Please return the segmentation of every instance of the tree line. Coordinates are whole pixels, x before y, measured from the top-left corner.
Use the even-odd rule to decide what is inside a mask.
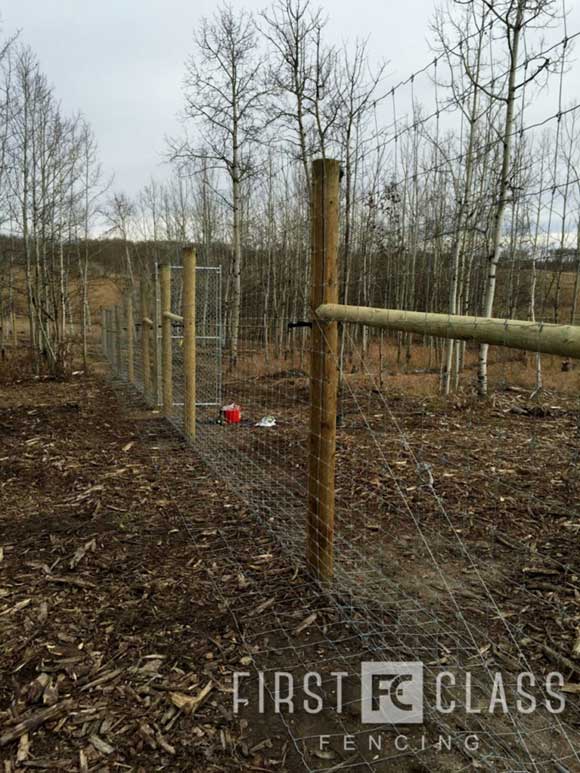
[[[3,305],[2,316],[10,318],[13,336],[16,330],[15,311],[17,293],[25,293],[31,350],[37,367],[44,361],[52,372],[62,372],[70,367],[70,330],[80,324],[85,365],[87,360],[87,339],[90,320],[88,293],[90,258],[88,246],[102,184],[95,137],[88,123],[80,114],[66,116],[33,51],[16,38],[5,42],[0,55],[0,229],[5,236],[2,241],[3,270],[0,274],[0,297]],[[19,281],[18,270],[24,273],[25,283]],[[75,293],[71,289],[71,280],[75,280]]]
[[[580,211],[576,104],[563,103],[564,77],[573,45],[553,0],[518,0],[454,2],[435,12],[431,25],[432,64],[402,83],[392,85],[387,63],[372,62],[367,42],[356,41],[339,48],[329,43],[324,12],[308,0],[277,0],[258,17],[224,4],[194,32],[193,49],[185,67],[183,133],[168,142],[175,175],[167,185],[148,184],[137,202],[141,224],[166,237],[197,240],[207,260],[225,262],[227,325],[231,360],[236,361],[240,326],[280,350],[288,348],[286,319],[308,319],[310,162],[316,156],[340,158],[343,171],[341,211],[341,300],[346,303],[442,312],[569,322],[575,320],[580,274]],[[458,385],[466,348],[449,341],[442,355],[442,386],[446,393]],[[561,89],[558,109],[536,124],[527,118],[535,103],[546,99],[547,88]],[[480,393],[486,394],[488,347],[481,346],[477,381]],[[563,275],[571,271],[575,274],[572,305],[563,308]],[[406,359],[412,358],[413,338],[397,337]],[[536,33],[539,27],[553,28],[555,41],[549,44]],[[368,330],[354,333],[364,353],[369,343]],[[549,269],[555,276],[539,288],[538,272]],[[416,83],[426,81],[427,104],[421,104]],[[342,331],[341,358],[353,343]],[[540,358],[536,375],[541,386]]]
[[[310,165],[315,156],[341,159],[341,301],[360,305],[565,322],[575,321],[580,280],[580,187],[576,103],[568,101],[563,84],[574,42],[553,0],[473,0],[449,3],[434,13],[430,26],[431,61],[414,75],[396,83],[389,63],[372,60],[368,42],[358,40],[337,47],[330,41],[327,17],[311,0],[276,0],[259,15],[223,3],[194,30],[191,51],[185,64],[181,129],[166,142],[169,172],[163,180],[152,179],[134,197],[116,190],[100,209],[123,246],[119,269],[130,285],[165,254],[178,253],[176,245],[194,241],[202,263],[223,265],[227,345],[232,366],[239,357],[240,342],[248,338],[274,353],[307,346],[307,335],[288,332],[288,320],[308,320]],[[20,117],[3,135],[11,164],[3,165],[1,189],[7,193],[11,232],[23,238],[32,314],[31,332],[43,347],[50,333],[51,350],[57,358],[67,312],[64,287],[73,262],[81,276],[90,269],[88,238],[100,179],[93,137],[81,118],[64,119],[31,54],[17,48],[3,58],[4,78]],[[451,342],[436,347],[445,393],[457,387],[465,360],[465,346]],[[365,355],[374,332],[342,330],[340,364],[354,345]],[[557,109],[534,121],[547,92],[561,91]],[[487,348],[481,347],[477,378],[481,395],[487,393]],[[415,341],[410,336],[397,336],[400,358],[411,363]],[[552,29],[552,43],[539,36],[538,28]],[[59,135],[59,153],[52,153],[50,137]],[[541,364],[538,357],[537,378],[541,387]],[[570,299],[569,273],[574,277]]]

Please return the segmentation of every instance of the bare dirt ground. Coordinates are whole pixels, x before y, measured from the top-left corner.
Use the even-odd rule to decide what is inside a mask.
[[[233,720],[228,689],[229,666],[240,668],[240,652],[232,620],[211,590],[210,534],[198,538],[194,549],[180,514],[179,492],[172,491],[172,478],[185,475],[205,491],[198,501],[185,500],[191,528],[215,527],[228,503],[216,484],[171,434],[160,441],[156,426],[149,445],[140,433],[139,422],[160,422],[136,411],[130,414],[103,380],[76,378],[69,383],[21,380],[0,389],[0,487],[2,492],[0,574],[0,672],[0,754],[6,771],[15,766],[62,770],[224,770],[261,769],[269,757],[278,758],[278,770],[287,754],[287,734],[275,749],[276,722],[254,742],[245,738],[239,722]],[[256,554],[269,552],[256,540],[251,549]],[[210,684],[211,690],[197,708],[195,701]]]
[[[77,376],[65,383],[16,376],[14,366],[4,368],[0,394],[0,674],[0,757],[5,769],[173,771],[291,771],[332,767],[350,756],[339,749],[319,751],[314,742],[295,747],[289,738],[338,730],[336,718],[327,713],[315,719],[299,711],[285,723],[271,712],[262,717],[253,703],[240,717],[232,715],[232,672],[289,668],[298,650],[300,663],[312,656],[328,673],[350,655],[348,643],[329,652],[325,642],[334,629],[344,631],[344,625],[256,523],[158,416],[123,398],[101,377]],[[385,771],[455,770],[451,753],[433,759],[427,752],[420,763],[413,754],[382,766]]]
[[[337,564],[348,559],[349,549],[381,567],[386,579],[430,603],[449,604],[449,590],[456,592],[460,602],[496,642],[503,641],[512,651],[505,619],[532,650],[539,639],[568,655],[580,647],[580,558],[576,547],[580,525],[580,406],[578,398],[548,390],[532,400],[528,388],[504,385],[485,403],[466,393],[449,399],[405,392],[390,384],[381,392],[359,377],[349,377],[343,391],[341,423],[337,433],[336,508]],[[270,464],[291,467],[293,477],[306,486],[307,466],[303,440],[307,435],[308,380],[297,374],[276,379],[269,377],[234,384],[229,390],[258,417],[269,405],[279,418],[276,435],[264,451],[263,435],[250,428],[236,446],[250,456],[268,456]],[[445,588],[437,564],[445,576]]]
[[[484,403],[465,391],[450,400],[399,390],[389,379],[381,392],[359,375],[348,376],[343,391],[340,426],[337,434],[337,499],[335,568],[343,588],[351,591],[365,618],[372,620],[394,652],[403,652],[431,663],[450,663],[456,656],[461,663],[497,668],[513,675],[531,669],[541,677],[558,669],[567,681],[569,720],[577,735],[580,662],[580,563],[577,552],[580,488],[579,398],[547,389],[532,398],[532,390],[499,380],[508,371],[497,365],[494,395]],[[211,430],[215,458],[254,460],[281,482],[276,496],[299,500],[306,488],[308,419],[308,380],[297,369],[225,381],[227,395],[242,404],[245,418],[241,425]],[[285,523],[272,495],[269,502],[280,532],[304,532],[301,515]],[[550,751],[542,739],[536,753],[563,759],[571,755],[568,741]],[[277,426],[268,436],[253,425],[264,413],[276,414]],[[259,483],[254,484],[253,500],[266,496]],[[580,770],[579,759],[568,759],[565,769]],[[499,737],[503,730],[492,721],[489,729]]]
[[[333,742],[323,751],[316,740],[319,735],[362,732],[355,697],[345,718],[327,710],[314,718],[299,708],[293,716],[260,715],[255,700],[237,717],[232,712],[232,675],[236,670],[250,673],[248,697],[255,698],[255,670],[285,670],[301,676],[307,666],[328,676],[338,670],[356,671],[363,652],[358,630],[313,586],[266,530],[167,424],[129,395],[114,390],[104,376],[76,376],[64,383],[23,377],[13,362],[0,369],[0,751],[4,769],[172,771],[273,771],[330,770],[344,762],[353,771],[373,757],[360,749],[354,753]],[[419,447],[452,522],[444,524],[431,492],[418,484],[416,464],[395,433],[383,402],[365,388],[365,412],[372,426],[361,424],[360,407],[346,399],[339,437],[339,540],[354,525],[361,548],[383,553],[386,576],[434,607],[445,596],[416,537],[416,528],[399,508],[386,506],[397,499],[375,441],[377,437],[405,492],[462,599],[462,612],[475,619],[488,638],[481,641],[491,665],[521,666],[502,626],[504,617],[513,622],[526,653],[541,672],[561,668],[572,686],[579,680],[580,661],[574,651],[579,623],[580,569],[577,551],[577,416],[575,405],[555,396],[531,404],[521,392],[505,392],[484,407],[460,399],[447,405],[421,397],[393,399],[390,405],[413,447]],[[427,751],[388,755],[370,769],[387,773],[470,770],[468,757]],[[293,401],[284,406],[281,396],[306,389],[301,377],[277,381],[277,447],[282,460],[294,453],[304,422]],[[457,529],[501,607],[492,610],[452,536]],[[269,401],[255,382],[251,393],[261,409]],[[392,539],[377,541],[377,522]],[[325,697],[335,694],[329,680]]]

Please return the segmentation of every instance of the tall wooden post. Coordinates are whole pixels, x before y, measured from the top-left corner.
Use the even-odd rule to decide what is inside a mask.
[[[325,323],[317,318],[316,309],[323,303],[338,303],[338,272],[337,261],[339,236],[339,194],[340,164],[337,160],[321,159],[314,161],[312,170],[311,235],[311,283],[310,304],[312,320],[310,390],[311,412],[310,427],[307,547],[307,563],[311,571],[322,581],[329,581],[333,575],[333,555],[335,496],[336,415],[338,379],[338,331],[336,322]]]
[[[108,344],[107,348],[108,352],[108,357],[111,367],[114,368],[114,359],[115,355],[114,350],[115,343],[114,336],[114,324],[113,309],[112,307],[107,310],[107,328]]]
[[[107,359],[110,364],[111,360],[110,334],[110,323],[109,321],[110,311],[107,307],[104,311],[105,340],[105,350]]]
[[[143,379],[143,389],[146,402],[150,401],[151,393],[151,366],[150,343],[150,337],[151,333],[149,323],[149,311],[147,279],[143,277],[140,283],[140,302],[141,332],[141,347]]]
[[[183,302],[184,366],[185,393],[184,398],[184,429],[186,436],[192,439],[195,437],[196,423],[196,252],[192,247],[188,247],[183,250]]]
[[[152,299],[153,307],[151,318],[153,322],[152,335],[153,346],[152,355],[152,367],[153,373],[152,377],[153,403],[156,406],[160,406],[162,401],[161,386],[161,360],[160,331],[161,327],[159,267],[156,261],[154,273],[154,290]]]
[[[126,314],[127,336],[127,366],[128,380],[129,384],[135,384],[134,355],[134,325],[133,302],[132,288],[130,288],[127,297]]]
[[[120,306],[115,304],[114,310],[114,320],[115,342],[115,369],[117,376],[121,376],[122,364],[122,335]]]
[[[168,264],[162,264],[160,274],[161,290],[162,334],[162,350],[163,414],[167,417],[171,416],[173,411],[172,357],[172,320],[167,316],[171,311],[171,266]]]
[[[106,315],[106,309],[103,307],[101,310],[101,344],[104,356],[108,358],[107,345],[107,338]]]

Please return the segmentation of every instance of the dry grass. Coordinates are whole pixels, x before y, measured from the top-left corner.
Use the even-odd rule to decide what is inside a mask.
[[[348,379],[364,373],[370,380],[387,388],[418,395],[432,395],[438,393],[440,380],[441,354],[421,344],[419,339],[415,339],[408,362],[404,347],[399,351],[393,338],[385,339],[381,350],[378,340],[372,340],[363,358],[359,349],[346,353],[344,367]],[[272,347],[268,353],[259,344],[250,344],[241,349],[235,377],[257,378],[293,371],[309,372],[309,353],[307,347],[301,348],[302,335],[295,333],[295,351],[279,354]],[[501,388],[507,384],[533,390],[535,383],[535,356],[492,347],[490,351],[489,377],[492,388]],[[89,303],[93,322],[98,328],[101,308],[121,303],[123,278],[118,276],[92,278],[89,283]],[[562,358],[542,355],[544,388],[568,394],[578,394],[580,390],[580,371],[561,372]],[[22,291],[17,294],[17,330],[21,340],[27,340],[28,328],[24,275],[21,271],[17,278]],[[476,384],[477,348],[466,351],[465,368],[461,376],[460,388],[464,391],[472,391]],[[566,272],[561,277],[561,315],[563,322],[568,319],[575,280],[574,272]],[[554,285],[554,274],[540,271],[538,277],[538,295]],[[71,280],[71,290],[74,299],[80,299],[80,282]],[[528,279],[524,270],[521,282],[524,287]],[[550,314],[551,310],[548,303],[545,314]],[[8,365],[0,365],[5,371]]]
[[[101,309],[122,303],[122,278],[116,277],[99,277],[89,280],[89,305],[93,326],[100,326],[101,318]],[[16,296],[16,323],[17,335],[21,341],[29,341],[29,325],[26,293],[22,289]],[[70,284],[73,306],[73,313],[76,319],[80,319],[79,305],[80,301],[80,282],[72,279]],[[7,320],[5,325],[9,340],[12,326],[11,320]],[[80,325],[76,325],[77,335],[80,335]],[[24,275],[19,278],[23,289]]]
[[[29,348],[25,347],[20,347],[16,348],[7,348],[2,351],[0,357],[0,384],[11,384],[29,378],[33,369],[33,361],[32,354]]]
[[[382,386],[384,390],[420,396],[433,396],[439,392],[440,386],[441,355],[417,342],[412,346],[411,359],[407,364],[404,349],[399,358],[396,344],[391,341],[383,343],[381,357],[379,341],[372,341],[364,358],[359,350],[347,353],[345,357],[345,378],[351,383],[367,380],[368,387]],[[267,356],[263,349],[248,347],[240,349],[240,356],[235,372],[228,371],[232,378],[263,379],[273,376],[309,374],[309,352],[292,352],[284,356],[270,350]],[[508,386],[514,386],[533,391],[536,385],[535,354],[515,351],[499,347],[490,347],[489,381],[492,390],[500,390]],[[569,395],[580,394],[580,369],[562,372],[562,357],[542,355],[542,369],[543,385],[545,389]],[[465,366],[460,379],[460,392],[476,391],[478,352],[476,348],[466,350]]]
[[[95,318],[99,315],[101,308],[106,307],[120,303],[122,295],[121,288],[125,281],[123,277],[113,275],[108,277],[96,277],[89,280],[88,295],[91,313]],[[17,290],[15,296],[17,317],[24,318],[28,315],[28,302],[27,298],[25,276],[23,272],[16,272],[15,283]],[[70,279],[69,288],[73,311],[80,309],[81,295],[81,285],[79,279]]]
[[[122,278],[118,277],[99,277],[91,280],[89,284],[89,305],[93,316],[98,315],[101,309],[121,303],[122,297],[122,293],[121,289],[122,283]]]
[[[383,385],[387,388],[392,388],[418,395],[432,395],[439,390],[441,361],[425,346],[413,345],[411,360],[407,368],[404,357],[397,363],[397,348],[392,344],[383,346]],[[536,385],[536,355],[498,347],[490,347],[488,375],[491,389],[500,389],[506,386],[516,386],[533,391]],[[572,395],[580,393],[580,369],[562,372],[563,357],[542,355],[542,375],[544,389]],[[370,348],[363,365],[360,355],[356,354],[349,358],[350,370],[356,372],[361,371],[375,381],[380,383],[378,344]],[[476,389],[478,352],[477,347],[466,351],[465,366],[460,378],[460,391],[471,391]],[[437,372],[424,372],[431,368]]]

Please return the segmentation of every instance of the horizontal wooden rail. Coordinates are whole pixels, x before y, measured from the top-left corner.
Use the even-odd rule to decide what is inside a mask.
[[[183,323],[184,321],[184,317],[180,315],[167,311],[166,311],[164,312],[163,313],[163,318],[176,322]]]
[[[145,316],[142,320],[142,322],[145,326],[152,327],[150,328],[154,327],[154,323],[150,318],[146,317]]]
[[[536,352],[540,352],[568,357],[580,358],[580,326],[562,325],[538,322],[417,312],[333,304],[323,304],[317,308],[316,315],[319,320],[356,323],[381,328],[451,339],[457,339]]]

